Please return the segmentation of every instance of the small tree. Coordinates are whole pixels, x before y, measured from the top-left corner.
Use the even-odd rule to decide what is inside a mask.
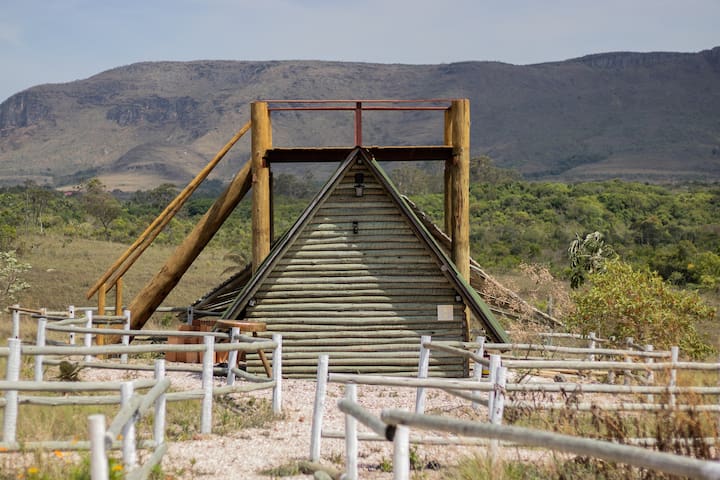
[[[91,179],[83,186],[84,192],[81,200],[84,209],[87,214],[99,221],[103,228],[103,232],[106,238],[109,238],[109,229],[110,225],[120,214],[122,210],[119,201],[108,192],[104,184],[98,179]]]
[[[0,252],[0,303],[5,304],[16,300],[19,293],[31,287],[21,276],[32,267],[29,264],[20,262],[17,258],[15,251]]]
[[[697,293],[678,289],[665,282],[659,275],[646,269],[636,270],[630,265],[616,259],[606,261],[603,269],[589,275],[588,280],[589,286],[575,293],[574,298],[577,308],[568,321],[569,326],[584,333],[593,332],[605,338],[615,337],[621,340],[631,336],[639,344],[651,344],[659,348],[667,349],[677,344],[685,352],[695,358],[701,358],[712,352],[713,348],[702,339],[696,329],[696,323],[713,319],[716,313],[714,309],[703,302]]]
[[[607,259],[611,258],[615,256],[614,251],[611,246],[605,243],[603,234],[597,231],[592,233],[587,234],[584,239],[580,235],[576,233],[576,238],[571,243],[568,249],[568,255],[571,266],[570,284],[573,289],[580,287],[586,280],[587,275],[601,271]]]

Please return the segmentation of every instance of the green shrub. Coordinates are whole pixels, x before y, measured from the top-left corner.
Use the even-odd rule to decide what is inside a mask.
[[[578,309],[568,320],[568,326],[584,333],[593,332],[604,338],[616,337],[621,340],[632,336],[637,344],[653,344],[656,349],[666,349],[677,344],[683,352],[694,358],[702,358],[713,352],[713,348],[701,338],[696,329],[696,323],[714,318],[716,311],[705,303],[696,292],[678,289],[665,282],[661,277],[645,268],[636,270],[630,265],[619,260],[613,260],[605,262],[605,269],[589,275],[589,286],[577,292],[574,297]]]

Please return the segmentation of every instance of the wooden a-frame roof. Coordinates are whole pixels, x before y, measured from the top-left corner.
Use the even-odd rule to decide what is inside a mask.
[[[490,340],[498,342],[509,342],[509,337],[479,295],[462,276],[455,266],[402,197],[388,176],[369,152],[361,147],[357,147],[352,150],[291,228],[275,244],[268,256],[258,268],[257,272],[249,280],[223,315],[224,318],[239,318],[265,280],[302,231],[306,228],[312,218],[349,170],[357,162],[362,162],[376,178],[396,205],[407,219],[411,228],[417,237],[428,249],[444,275],[473,315],[480,323]]]

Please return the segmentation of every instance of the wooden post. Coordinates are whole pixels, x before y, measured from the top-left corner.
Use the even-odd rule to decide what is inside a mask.
[[[318,357],[316,392],[313,411],[313,415],[311,428],[310,461],[317,462],[320,460],[322,429],[322,424],[324,412],[324,406],[328,379],[329,355],[323,354]]]
[[[121,276],[118,280],[115,285],[115,316],[121,316],[123,311],[122,307],[123,291],[123,279]]]
[[[214,337],[209,335],[203,337],[205,348],[203,355],[202,387],[203,393],[201,408],[201,434],[208,434],[212,433],[212,414],[213,392],[213,374],[214,352]]]
[[[3,434],[2,441],[8,444],[14,443],[16,439],[18,412],[18,390],[5,390],[5,403],[3,419]],[[9,350],[6,368],[6,380],[9,382],[15,382],[19,381],[22,360],[21,355],[21,340],[18,338],[9,338],[7,342]]]
[[[36,340],[36,345],[40,347],[44,347],[46,343],[46,334],[47,318],[40,318],[38,322]],[[37,382],[41,382],[43,379],[43,367],[44,355],[35,355],[34,376],[34,380]]]
[[[445,161],[444,174],[444,220],[445,232],[452,240],[452,235],[453,231],[452,226],[452,159],[450,159]],[[453,128],[451,110],[449,109],[444,112],[444,144],[447,146],[452,146],[452,134]]]
[[[88,417],[91,450],[90,459],[90,475],[92,480],[105,480],[109,478],[109,473],[106,449],[105,426],[105,416],[101,414],[93,414]]]
[[[167,399],[166,394],[162,393],[155,402],[155,410],[153,436],[156,448],[165,442],[166,407]],[[161,359],[156,359],[154,366],[154,376],[157,381],[162,380],[165,376],[165,360]]]
[[[272,144],[272,136],[270,118],[267,103],[263,102],[253,102],[251,106],[252,142],[252,237],[253,273],[270,252],[270,227],[271,223],[270,200],[270,181],[269,168],[265,160],[266,153]]]
[[[358,450],[357,423],[356,419],[350,414],[345,414],[345,436],[346,458],[346,465],[345,480],[358,480]],[[352,383],[345,384],[345,400],[353,403],[357,403],[357,385]]]
[[[142,289],[131,303],[130,308],[132,315],[132,329],[141,329],[155,310],[164,300],[181,279],[183,275],[221,226],[250,188],[250,171],[251,163],[247,162],[243,168],[237,173],[228,187],[207,212],[151,281]]]
[[[418,371],[418,378],[422,379],[428,377],[429,370],[430,350],[429,348],[425,348],[423,344],[431,342],[431,336],[421,336],[420,343],[420,347]],[[422,387],[418,387],[416,393],[416,398],[415,413],[420,414],[424,414],[425,402],[425,389]]]
[[[98,305],[97,314],[100,316],[105,315],[106,297],[107,289],[107,285],[103,283],[98,291]]]
[[[452,258],[460,273],[469,284],[470,278],[469,210],[470,136],[470,116],[469,99],[452,100],[452,105],[450,113],[452,126],[452,140],[453,152],[451,197],[452,207]]]
[[[135,415],[122,427],[122,447],[124,466],[126,472],[131,472],[137,465],[136,436]],[[122,383],[120,392],[121,394],[121,408],[127,407],[132,399],[134,392],[134,387],[132,382],[128,381]]]
[[[235,135],[216,155],[190,183],[168,205],[165,209],[146,229],[126,251],[116,261],[86,293],[88,300],[100,288],[103,283],[115,284],[119,279],[148,247],[181,208],[186,201],[212,171],[220,161],[235,144],[250,128],[251,124],[247,122]],[[130,260],[123,266],[127,259]]]
[[[272,335],[272,339],[277,345],[273,351],[272,378],[275,384],[272,393],[272,407],[274,415],[280,415],[282,412],[282,336],[276,333]],[[259,350],[260,353],[263,350]]]

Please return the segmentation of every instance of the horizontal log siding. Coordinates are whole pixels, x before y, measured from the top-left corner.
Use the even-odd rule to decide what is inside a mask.
[[[259,335],[268,337],[273,333],[283,334],[283,373],[292,376],[314,376],[318,354],[330,354],[330,372],[377,373],[416,376],[420,335],[430,335],[439,340],[464,340],[463,305],[455,302],[455,292],[426,247],[414,234],[404,216],[368,170],[356,164],[323,204],[278,262],[255,295],[255,305],[247,308],[246,319],[268,323],[268,331]],[[429,374],[442,377],[463,376],[463,362],[459,357],[432,353]],[[437,321],[438,304],[453,305],[453,321]],[[361,170],[365,176],[365,193],[363,197],[355,197],[354,175]],[[247,360],[250,371],[260,372],[262,367],[256,354],[249,354]],[[353,233],[353,221],[357,221],[358,233]]]

